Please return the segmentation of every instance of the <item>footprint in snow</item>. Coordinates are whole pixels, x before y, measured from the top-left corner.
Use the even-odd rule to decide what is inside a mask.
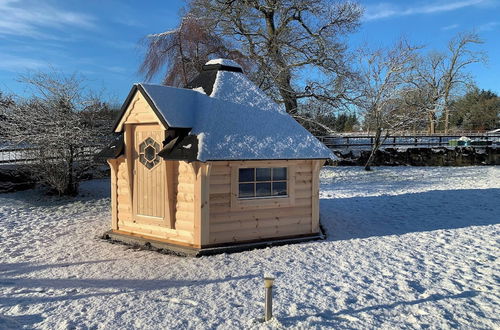
[[[407,281],[407,285],[416,291],[421,294],[425,292],[426,290],[426,288],[421,285],[418,281]]]
[[[354,297],[349,297],[351,298],[347,298],[345,301],[346,304],[353,304],[357,302],[358,300],[358,299]]]
[[[188,304],[193,306],[197,306],[198,304],[198,303],[192,300],[186,299],[181,299],[183,300],[176,298],[172,298],[168,300],[171,302],[181,304]]]

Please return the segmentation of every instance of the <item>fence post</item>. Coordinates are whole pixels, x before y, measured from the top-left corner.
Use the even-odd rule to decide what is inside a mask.
[[[272,290],[273,286],[274,278],[270,277],[264,277],[265,297],[265,316],[263,320],[268,321],[273,317],[272,312]]]

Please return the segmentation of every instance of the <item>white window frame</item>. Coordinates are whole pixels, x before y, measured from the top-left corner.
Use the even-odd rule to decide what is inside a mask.
[[[231,170],[231,211],[253,209],[261,209],[272,208],[291,207],[295,205],[295,166],[288,161],[284,160],[285,161],[253,161],[235,162],[230,164]],[[249,197],[239,198],[239,169],[246,168],[279,168],[283,167],[287,168],[287,195],[273,196]]]
[[[286,180],[273,180],[272,176],[270,180],[258,181],[256,177],[256,172],[253,181],[247,181],[241,182],[239,179],[239,171],[246,168],[240,167],[238,170],[238,197],[241,201],[241,199],[252,199],[275,198],[284,198],[288,197],[288,167],[280,166],[282,167],[247,167],[255,170],[259,168],[263,168],[271,170],[275,168],[286,168]],[[256,183],[271,183],[271,195],[260,196],[256,196]],[[239,196],[239,186],[242,184],[254,184],[254,192],[255,196],[243,197]],[[286,195],[272,195],[272,184],[281,182],[286,183]]]

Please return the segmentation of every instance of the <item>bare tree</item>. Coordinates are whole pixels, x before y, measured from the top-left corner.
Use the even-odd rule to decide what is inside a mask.
[[[15,103],[13,97],[9,95],[4,95],[0,90],[0,121],[4,121],[8,119],[7,118],[6,114],[9,108],[10,109]],[[0,136],[4,136],[6,132],[0,132]]]
[[[431,134],[435,133],[436,127],[436,123],[439,113],[444,112],[444,129],[447,134],[449,127],[449,106],[452,95],[461,87],[466,86],[471,84],[472,80],[471,76],[465,71],[466,67],[474,63],[485,62],[485,56],[482,52],[471,49],[473,45],[483,44],[483,42],[477,34],[472,32],[458,34],[448,43],[447,52],[432,52],[425,56],[419,58],[416,67],[417,74],[414,78],[413,83],[416,89],[422,91],[421,97],[422,107],[427,108],[429,123],[429,131]]]
[[[360,64],[359,67],[359,83],[361,96],[357,102],[357,106],[364,115],[365,120],[375,131],[375,136],[370,155],[365,166],[365,170],[370,170],[374,158],[377,151],[389,135],[391,130],[397,130],[404,129],[410,126],[415,119],[415,115],[407,112],[402,112],[400,108],[399,100],[404,89],[414,68],[416,52],[417,47],[409,45],[407,41],[401,40],[395,46],[390,49],[380,49],[367,54],[361,51],[359,57]]]
[[[213,25],[213,29],[218,34],[234,42],[237,47],[257,64],[256,74],[251,76],[255,82],[276,100],[283,103],[289,113],[296,113],[300,99],[314,98],[337,105],[348,96],[346,90],[350,76],[350,71],[345,55],[347,47],[343,37],[357,29],[362,12],[360,5],[350,2],[332,2],[324,0],[192,0],[190,6],[193,13],[199,17],[207,17]],[[304,73],[309,73],[307,80],[298,81],[305,77]]]
[[[410,126],[404,128],[409,129],[416,131],[424,131],[428,127],[429,119],[429,115],[434,113],[430,112],[427,106],[430,93],[424,89],[414,88],[410,83],[409,86],[406,86],[401,90],[399,99],[398,100],[398,106],[401,112],[410,114],[415,116],[414,120]]]
[[[161,33],[148,35],[145,39],[147,50],[139,71],[144,74],[147,80],[151,80],[156,74],[164,68],[166,72],[163,81],[164,84],[173,86],[182,87],[186,85],[201,71],[202,67],[212,56],[228,58],[235,60],[244,66],[247,64],[244,56],[239,51],[232,49],[230,43],[219,36],[211,28],[210,30],[207,18],[198,18],[191,14],[187,14],[182,18],[178,28],[173,30],[167,31]]]
[[[332,134],[336,133],[335,128],[329,123],[322,119],[327,117],[333,115],[332,108],[331,106],[325,103],[312,99],[299,106],[299,110],[293,115],[296,120],[305,128],[313,134],[318,135]]]
[[[13,100],[12,96],[3,94],[0,90],[0,111],[3,111],[14,104],[14,100]],[[4,112],[0,112],[1,115]]]
[[[24,77],[21,80],[33,88],[35,95],[26,100],[19,100],[5,111],[8,120],[0,121],[0,129],[7,133],[7,140],[18,145],[34,149],[34,160],[28,164],[29,170],[38,182],[45,184],[60,195],[75,195],[78,189],[78,185],[85,173],[95,165],[88,148],[95,150],[108,141],[111,122],[99,120],[99,112],[105,105],[95,96],[85,92],[82,80],[76,75],[66,76],[53,72],[51,73],[39,73]]]

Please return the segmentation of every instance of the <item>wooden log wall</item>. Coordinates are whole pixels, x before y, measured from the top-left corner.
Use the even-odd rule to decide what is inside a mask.
[[[192,165],[185,162],[176,162],[177,168],[177,179],[175,183],[176,187],[177,195],[176,209],[175,216],[176,214],[175,228],[179,230],[194,231],[194,199],[196,175],[193,170]]]
[[[160,224],[156,223],[154,224],[139,220],[134,218],[132,210],[132,197],[130,193],[129,176],[129,171],[125,157],[121,157],[117,161],[116,185],[117,215],[117,225],[115,230],[119,232],[146,238],[151,238],[186,246],[197,246],[194,241],[193,222],[194,202],[194,175],[190,165],[184,162],[174,162],[173,167],[175,181],[173,183],[176,187],[176,205],[174,224],[174,228],[170,228],[170,223]]]
[[[116,202],[114,216],[113,230],[124,233],[148,238],[152,238],[187,246],[196,246],[194,239],[194,189],[196,176],[193,170],[193,166],[184,162],[173,161],[167,165],[167,177],[173,180],[168,180],[168,198],[165,213],[166,221],[160,223],[134,217],[133,210],[133,198],[132,194],[133,188],[132,153],[130,149],[132,145],[132,126],[137,124],[152,123],[158,124],[162,129],[166,129],[151,108],[143,95],[137,91],[117,127],[116,132],[125,131],[126,156],[115,160]]]
[[[317,199],[317,194],[312,190],[318,188],[313,186],[313,170],[319,171],[319,166],[315,165],[316,160],[297,160],[287,161],[288,165],[294,167],[293,179],[295,180],[294,187],[295,199],[293,205],[286,207],[268,207],[262,208],[256,207],[251,209],[237,210],[231,207],[231,180],[238,180],[231,177],[231,162],[218,161],[212,162],[209,181],[209,203],[210,224],[209,244],[216,244],[300,235],[313,234],[319,231],[319,223],[313,223],[313,212],[318,212],[317,206],[313,202],[313,198]],[[265,165],[260,167],[283,166],[283,161],[268,161],[269,165]],[[317,171],[314,175],[318,175]]]
[[[122,223],[126,221],[128,222],[132,221],[132,197],[130,193],[129,176],[128,168],[127,163],[124,157],[120,157],[117,161],[117,172],[116,176],[117,180],[117,217]]]

